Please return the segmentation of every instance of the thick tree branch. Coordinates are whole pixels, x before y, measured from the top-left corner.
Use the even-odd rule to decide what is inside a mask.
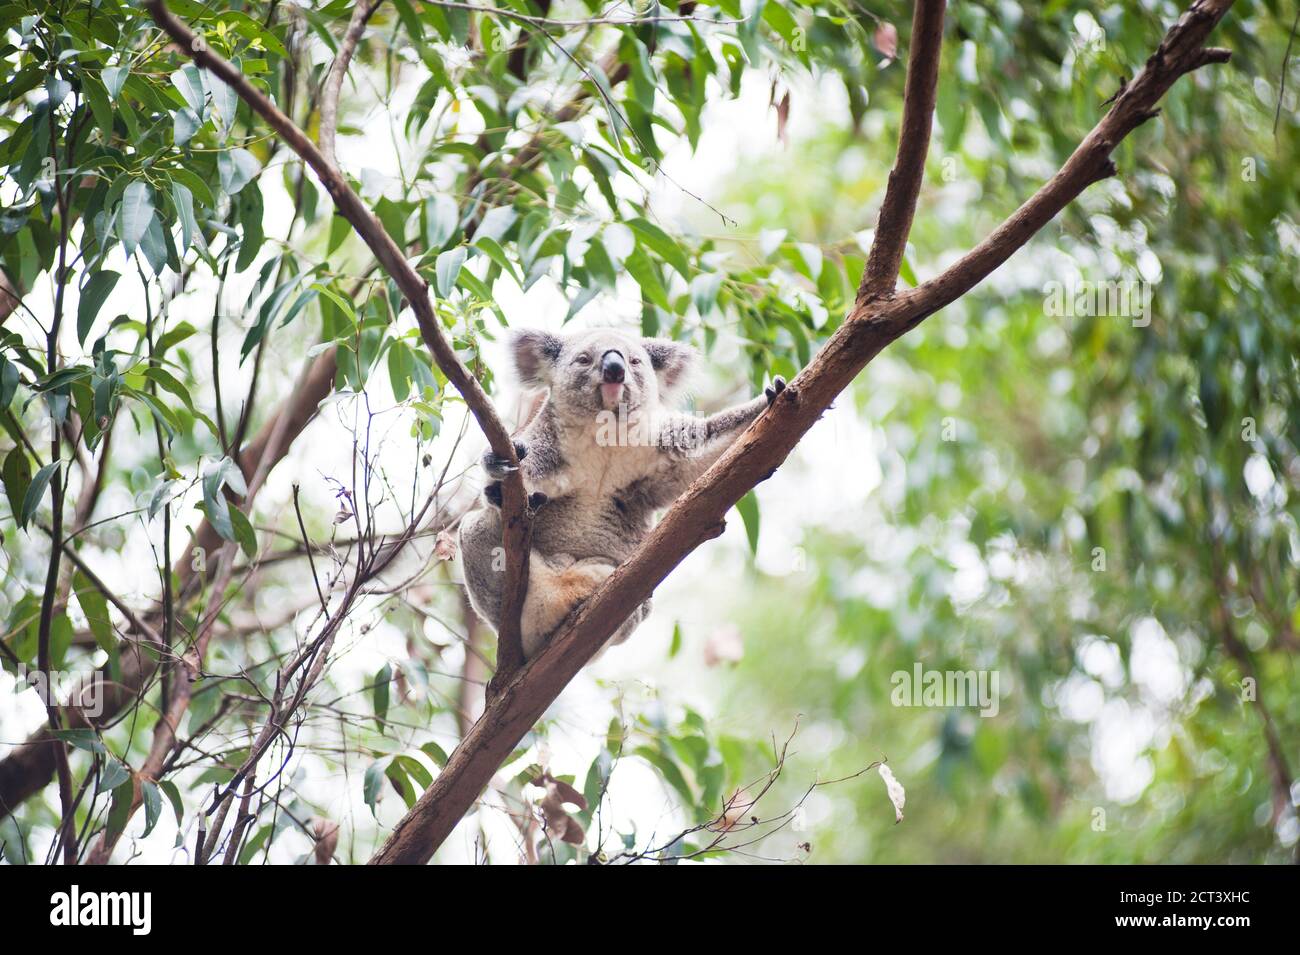
[[[1069,158],[1059,173],[971,253],[932,280],[904,294],[859,302],[841,327],[766,413],[676,502],[633,555],[617,569],[535,658],[503,689],[451,755],[445,767],[371,860],[372,864],[415,864],[427,862],[475,801],[501,763],[626,616],[627,609],[641,603],[689,552],[719,532],[724,515],[750,488],[770,476],[844,388],[887,345],[985,278],[1090,184],[1114,172],[1108,155],[1125,135],[1154,114],[1154,105],[1178,77],[1207,63],[1226,61],[1227,51],[1204,49],[1202,45],[1233,0],[1198,0],[1171,29],[1136,79],[1118,96],[1112,109]],[[900,145],[899,155],[910,154],[910,147]]]
[[[212,51],[204,40],[168,10],[163,0],[149,0],[145,4],[154,20],[196,63],[217,75],[261,116],[283,141],[311,167],[339,210],[361,236],[410,303],[423,339],[441,370],[465,400],[495,453],[517,467],[518,463],[510,436],[480,383],[463,365],[441,328],[431,303],[427,282],[410,266],[403,252],[331,162],[298,126],[233,65]],[[508,648],[520,644],[518,611],[526,585],[527,551],[531,521],[521,474],[516,469],[503,480],[503,545],[505,549],[505,604],[499,641]]]
[[[917,0],[914,11],[897,158],[890,174],[869,257],[857,296],[860,301],[893,293],[914,216],[927,158],[936,101],[944,19],[945,0]]]
[[[1166,35],[1141,72],[1115,96],[1111,110],[1085,138],[1054,177],[974,249],[934,279],[904,294],[923,301],[928,309],[908,318],[913,324],[958,299],[999,266],[1089,185],[1116,173],[1109,154],[1133,129],[1158,115],[1157,104],[1176,79],[1207,64],[1227,62],[1230,51],[1203,47],[1206,38],[1231,5],[1233,0],[1197,0]]]

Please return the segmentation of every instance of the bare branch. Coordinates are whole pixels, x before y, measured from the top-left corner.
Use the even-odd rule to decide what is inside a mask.
[[[908,322],[916,323],[960,297],[998,267],[1089,185],[1115,173],[1109,154],[1132,130],[1156,115],[1156,104],[1177,78],[1207,64],[1225,62],[1230,51],[1203,47],[1206,38],[1231,5],[1233,0],[1197,0],[1166,35],[1141,72],[1115,96],[1111,110],[1085,138],[1054,177],[974,249],[940,275],[905,294],[919,307],[906,309]]]
[[[890,174],[866,268],[856,297],[861,301],[893,293],[904,250],[912,225],[928,152],[936,100],[944,18],[945,0],[918,0],[914,12],[900,134],[895,164]]]
[[[350,21],[325,81],[319,107],[320,115],[318,138],[320,149],[330,164],[337,168],[338,164],[335,145],[338,117],[338,104],[342,86],[350,63],[369,20],[383,0],[360,0],[355,7]]]
[[[317,594],[320,602],[321,610],[327,620],[329,619],[328,603],[321,587],[319,577],[316,570],[312,545],[307,533],[301,510],[299,496],[299,486],[296,482],[293,486],[293,500],[295,513],[310,571]]]
[[[200,677],[207,649],[214,631],[214,625],[223,607],[225,592],[233,577],[235,543],[227,542],[220,556],[221,566],[210,594],[209,604],[201,620],[193,642],[183,655],[179,665],[172,665],[171,694],[155,726],[150,750],[142,766],[135,776],[133,799],[127,815],[128,820],[144,801],[141,783],[158,781],[177,741],[180,725],[189,707],[193,693],[193,685]],[[87,864],[106,865],[125,828],[124,822],[120,829],[105,829],[87,857]]]

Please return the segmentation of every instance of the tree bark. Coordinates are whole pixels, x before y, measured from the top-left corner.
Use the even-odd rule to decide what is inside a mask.
[[[383,0],[360,0],[354,8],[348,27],[340,44],[339,49],[327,75],[321,99],[318,138],[321,150],[328,161],[337,168],[338,163],[335,145],[338,117],[338,102],[349,65],[370,18]]]
[[[857,297],[861,301],[894,292],[906,243],[911,229],[929,145],[937,94],[945,2],[918,1],[914,10],[898,152],[895,166],[891,171],[867,263]]]

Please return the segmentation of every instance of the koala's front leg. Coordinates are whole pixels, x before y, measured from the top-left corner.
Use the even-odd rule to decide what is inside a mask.
[[[764,389],[764,396],[752,400],[734,408],[723,411],[702,420],[705,445],[722,443],[713,456],[714,461],[735,438],[757,418],[760,413],[770,407],[786,387],[786,381],[778,375],[773,380],[771,385]]]
[[[666,501],[670,502],[714,463],[746,428],[765,410],[772,405],[786,387],[786,381],[778,375],[765,390],[764,396],[704,418],[683,415],[671,423],[673,434],[670,440],[660,442],[661,446],[678,457],[672,469],[673,479],[665,483]]]

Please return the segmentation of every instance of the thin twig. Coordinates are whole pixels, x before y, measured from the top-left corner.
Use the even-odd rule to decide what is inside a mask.
[[[326,599],[317,574],[313,554],[313,549],[307,534],[301,511],[299,497],[299,486],[296,482],[293,486],[293,499],[295,512],[314,585],[320,601],[322,613],[328,621],[329,613]]]

